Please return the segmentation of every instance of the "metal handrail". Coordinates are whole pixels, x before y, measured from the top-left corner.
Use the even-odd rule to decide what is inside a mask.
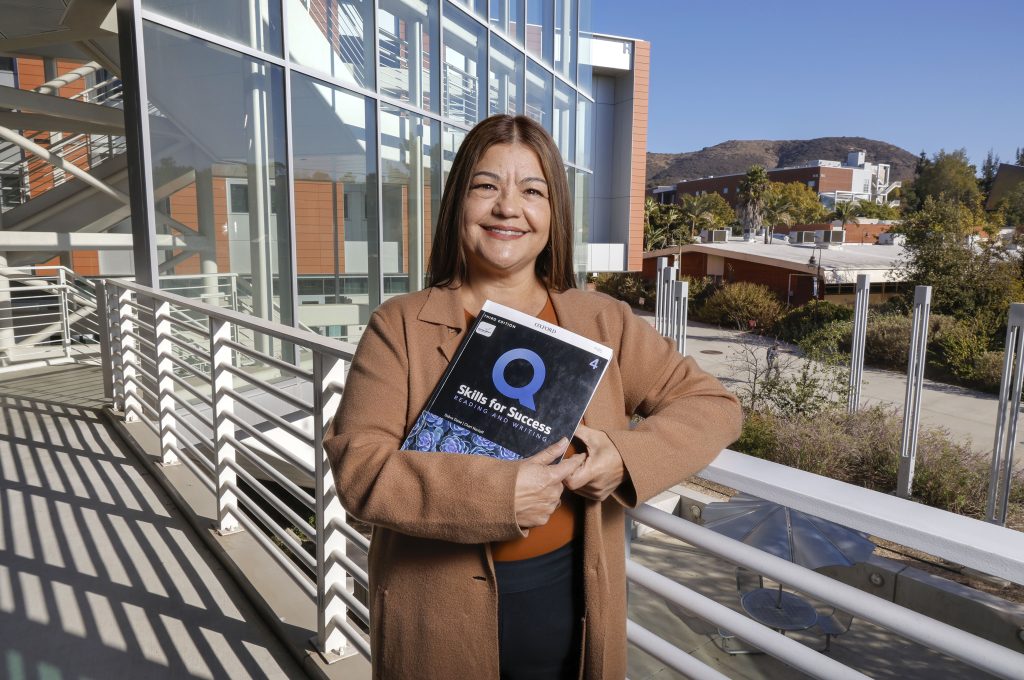
[[[921,644],[937,649],[975,667],[1002,678],[1019,678],[1024,667],[1024,656],[1002,646],[833,579],[650,506],[644,506],[630,511],[630,518],[705,550],[732,563],[749,568],[863,619],[868,620]],[[821,664],[822,655],[808,648],[785,650],[776,638],[782,636],[761,625],[748,620],[751,625],[740,624],[732,617],[707,616],[708,620],[738,634],[752,644],[819,678],[839,678],[831,664]],[[629,577],[651,588],[651,581],[632,561],[628,566]],[[685,599],[672,588],[662,583],[661,593],[681,605]],[[1003,528],[1007,535],[1017,533]]]
[[[161,436],[161,456],[165,463],[197,453],[191,442],[174,434],[179,424],[183,433],[192,428],[174,406],[175,381],[166,378],[174,363],[169,361],[171,325],[165,317],[171,305],[196,317],[196,326],[207,324],[209,377],[212,391],[210,455],[199,464],[189,462],[217,497],[218,526],[245,528],[317,603],[318,645],[321,651],[370,654],[369,646],[346,624],[347,612],[363,613],[354,603],[353,583],[366,575],[344,556],[349,546],[365,550],[366,542],[345,519],[322,444],[328,418],[334,413],[354,347],[303,331],[126,281],[106,279],[100,288],[100,301],[109,334],[104,355],[110,357],[109,391],[127,419],[142,419]],[[726,450],[702,474],[705,478],[940,555],[955,555],[958,561],[1024,584],[1024,536],[1015,532]],[[1011,650],[786,561],[649,506],[630,511],[631,518],[736,564],[744,565],[800,591],[993,674],[1019,678],[1024,658]],[[238,455],[268,465],[271,459],[314,477],[316,557],[287,558],[259,526],[271,518],[250,507],[265,490],[246,496],[238,488]],[[825,678],[862,677],[857,671],[779,634],[630,560],[627,564],[627,577],[734,633],[755,646],[812,675]],[[242,354],[277,371],[290,362],[227,339],[234,328],[275,338],[312,354],[313,373],[280,371],[310,391],[295,390],[297,400],[312,394],[313,407],[302,411],[312,422],[306,448],[283,450],[275,435],[306,433],[307,421],[282,423],[271,407],[249,408],[254,396],[279,400],[262,372],[243,376],[257,391],[238,392],[233,374]],[[713,671],[696,671],[685,653],[631,621],[628,637],[677,670],[698,677],[713,677]],[[136,316],[152,306],[155,323],[151,347],[137,340]],[[302,550],[280,533],[289,527],[278,525],[266,529],[288,545],[288,551]],[[238,415],[242,409],[264,419],[254,424]],[[140,373],[144,354],[157,374]],[[946,533],[965,544],[950,551]],[[303,564],[312,566],[317,578],[311,579]],[[260,482],[250,471],[243,481]]]

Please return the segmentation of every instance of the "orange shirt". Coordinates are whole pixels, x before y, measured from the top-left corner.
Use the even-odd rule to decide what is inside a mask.
[[[492,556],[495,561],[512,561],[526,559],[549,553],[568,544],[580,530],[580,518],[582,507],[582,498],[566,490],[562,495],[561,503],[552,514],[545,525],[530,528],[528,536],[510,541],[492,543]],[[558,322],[550,297],[538,318],[557,326]],[[577,452],[571,441],[564,457],[574,456]],[[467,325],[474,319],[467,313]]]

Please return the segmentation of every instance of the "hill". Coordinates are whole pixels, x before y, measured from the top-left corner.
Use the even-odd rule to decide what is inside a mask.
[[[892,179],[905,181],[913,178],[916,156],[902,148],[883,142],[860,137],[825,137],[809,140],[732,140],[696,151],[675,154],[667,153],[647,153],[647,185],[669,185],[684,180],[746,172],[751,165],[759,164],[769,169],[799,165],[818,160],[830,160],[845,161],[849,150],[865,149],[867,162],[892,164]]]

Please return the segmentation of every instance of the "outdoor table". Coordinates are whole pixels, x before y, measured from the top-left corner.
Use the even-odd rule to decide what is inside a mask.
[[[757,588],[741,595],[741,606],[753,619],[769,627],[779,631],[795,631],[808,629],[816,623],[818,615],[813,606],[807,601],[792,593],[771,588]]]

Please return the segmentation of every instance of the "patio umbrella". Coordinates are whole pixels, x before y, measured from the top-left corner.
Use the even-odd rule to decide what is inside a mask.
[[[708,504],[702,513],[705,527],[810,569],[836,565],[851,566],[867,559],[876,547],[865,534],[826,520],[741,492],[727,501]]]

